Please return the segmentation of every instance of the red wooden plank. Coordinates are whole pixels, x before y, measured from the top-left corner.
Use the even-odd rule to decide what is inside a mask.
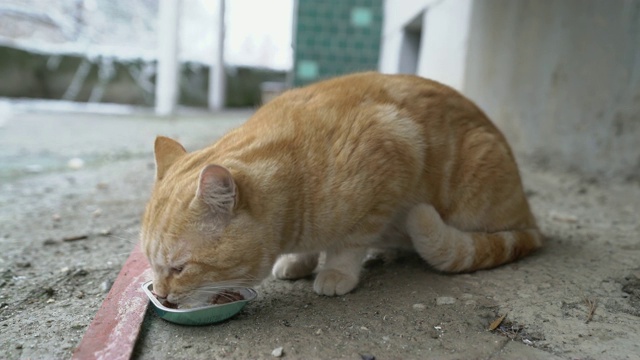
[[[149,301],[141,288],[141,284],[152,277],[147,260],[137,244],[120,272],[111,289],[94,319],[87,329],[79,345],[75,350],[72,359],[84,360],[91,359],[100,359],[111,360],[120,359],[125,360],[131,357]]]

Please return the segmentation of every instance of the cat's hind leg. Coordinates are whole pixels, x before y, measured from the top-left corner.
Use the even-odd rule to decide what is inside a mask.
[[[291,280],[299,279],[311,275],[317,266],[319,254],[317,253],[293,253],[289,254],[284,254],[278,258],[272,270],[273,275],[278,279]]]
[[[410,212],[407,219],[407,230],[412,240],[415,249],[421,257],[438,270],[449,272],[464,272],[490,268],[510,262],[529,254],[540,247],[542,242],[542,236],[535,225],[526,228],[506,229],[494,232],[480,231],[463,231],[445,223],[433,206],[426,204],[418,204]]]
[[[313,286],[316,293],[322,295],[330,296],[343,295],[354,289],[358,285],[362,262],[367,252],[367,247],[358,247],[354,248],[345,248],[338,250],[330,250],[326,252],[326,258],[324,266],[317,275]]]

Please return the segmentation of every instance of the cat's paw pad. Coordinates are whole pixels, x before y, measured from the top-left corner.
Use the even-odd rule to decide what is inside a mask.
[[[306,277],[312,274],[317,265],[317,255],[314,257],[307,255],[286,254],[280,257],[276,262],[272,270],[273,275],[278,279],[289,280],[293,280]]]
[[[329,296],[343,295],[354,289],[358,283],[358,278],[352,275],[346,274],[334,269],[326,269],[317,274],[314,284],[314,290],[317,294]]]

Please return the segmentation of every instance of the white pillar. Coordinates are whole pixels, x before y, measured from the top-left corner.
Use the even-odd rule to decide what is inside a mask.
[[[179,30],[179,21],[181,0],[160,0],[159,5],[158,28],[158,43],[155,110],[158,115],[165,116],[173,114],[176,108],[179,90],[179,64],[178,60]]]
[[[225,0],[217,0],[216,3],[214,15],[216,24],[216,43],[214,46],[214,52],[210,66],[208,98],[208,105],[210,110],[219,110],[224,107],[225,99],[225,78],[224,61],[223,57],[224,53],[224,47],[225,25],[224,21],[225,11]]]
[[[378,70],[383,73],[387,73],[391,74],[400,72],[400,58],[404,55],[401,53],[402,49],[403,32],[400,29],[392,33],[386,33],[382,35]]]
[[[463,92],[468,49],[470,25],[473,0],[445,0],[427,9],[424,17],[419,59],[417,74],[446,84]]]

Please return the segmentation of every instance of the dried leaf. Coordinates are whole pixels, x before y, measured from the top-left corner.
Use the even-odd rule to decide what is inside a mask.
[[[501,316],[495,320],[489,325],[489,329],[487,330],[491,331],[496,330],[494,329],[498,328],[505,318],[507,314],[506,312],[505,314]]]

